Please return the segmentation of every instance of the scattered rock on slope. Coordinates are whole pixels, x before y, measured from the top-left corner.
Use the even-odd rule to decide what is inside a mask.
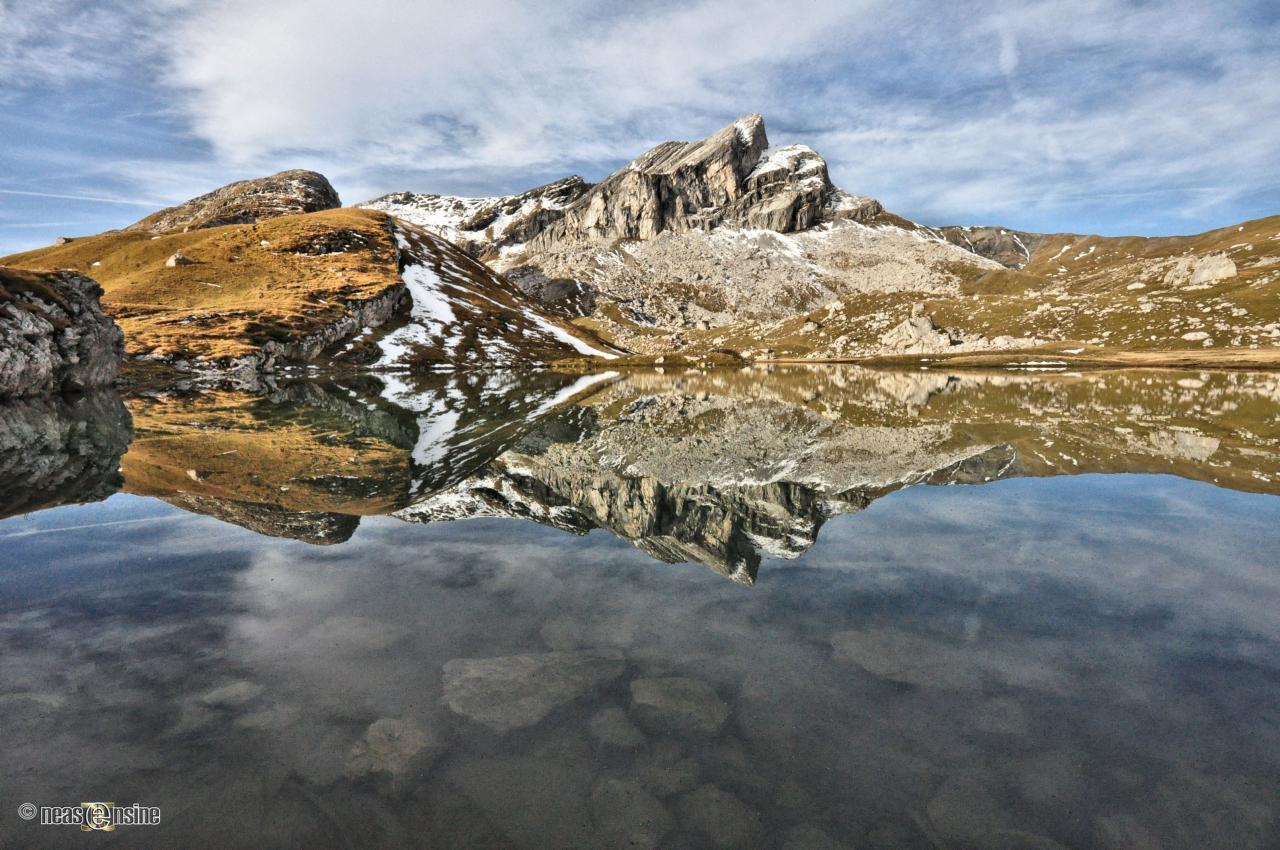
[[[82,390],[109,385],[117,378],[123,355],[123,335],[113,321],[102,313],[99,301],[102,290],[94,280],[72,271],[36,272],[0,266],[0,398]]]
[[[145,230],[159,233],[176,230],[190,230],[232,224],[251,224],[263,219],[338,208],[341,204],[338,194],[324,176],[316,172],[304,170],[288,170],[266,177],[235,182],[176,206],[158,211],[129,226],[127,230]]]

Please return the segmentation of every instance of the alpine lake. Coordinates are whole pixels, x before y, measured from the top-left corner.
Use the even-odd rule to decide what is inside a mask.
[[[0,847],[860,848],[1280,848],[1280,374],[1238,372],[1005,370],[960,372],[779,365],[708,371],[469,372],[286,379],[253,392],[193,385],[0,404]],[[20,806],[79,806],[85,800],[160,807],[161,824],[92,832],[20,818]]]

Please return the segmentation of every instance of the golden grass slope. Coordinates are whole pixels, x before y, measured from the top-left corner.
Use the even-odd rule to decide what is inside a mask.
[[[179,355],[221,361],[251,353],[270,340],[283,340],[312,332],[348,314],[350,303],[375,298],[400,285],[389,216],[369,210],[340,209],[268,219],[255,224],[231,225],[156,236],[144,231],[114,231],[8,257],[0,262],[37,269],[71,268],[93,277],[104,287],[103,309],[123,327],[128,354]],[[166,267],[166,260],[177,252],[191,259],[192,264]]]

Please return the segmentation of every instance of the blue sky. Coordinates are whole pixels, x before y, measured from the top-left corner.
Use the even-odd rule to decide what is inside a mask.
[[[995,222],[1030,230],[1153,234],[1194,232],[1280,211],[1280,5],[1273,2],[1127,2],[1116,0],[956,3],[867,0],[686,0],[682,2],[392,2],[388,0],[0,0],[0,254],[129,223],[151,210],[235,180],[293,167],[313,167],[328,175],[348,204],[396,189],[482,194],[514,191],[573,172],[596,180],[660,140],[701,137],[748,111],[764,113],[772,142],[806,142],[828,158],[834,180],[849,191],[876,196],[894,212],[930,224]]]

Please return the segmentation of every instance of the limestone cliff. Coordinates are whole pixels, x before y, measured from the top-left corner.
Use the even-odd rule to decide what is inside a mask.
[[[35,272],[0,266],[0,398],[77,391],[109,385],[117,378],[123,355],[123,335],[115,323],[103,313],[99,301],[103,291],[94,280],[72,271]]]

